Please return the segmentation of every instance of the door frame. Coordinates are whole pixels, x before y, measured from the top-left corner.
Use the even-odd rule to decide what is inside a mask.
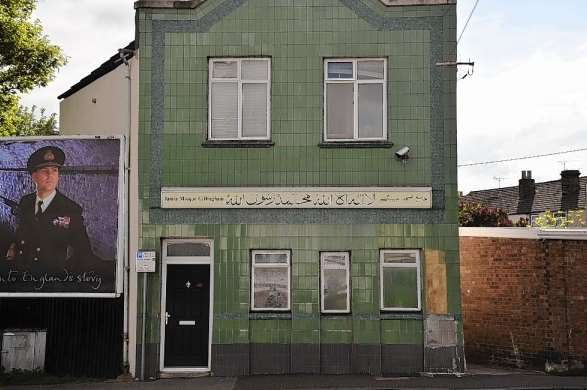
[[[160,319],[160,371],[169,373],[192,372],[211,372],[211,356],[213,321],[213,304],[214,282],[214,243],[212,239],[194,238],[183,238],[181,239],[163,239],[162,244],[162,274],[161,278],[162,282]],[[208,352],[208,362],[207,367],[165,367],[164,361],[165,359],[165,324],[166,302],[167,272],[167,264],[200,265],[209,265],[210,288],[209,295],[210,302],[209,305],[209,329]],[[174,256],[171,260],[167,256],[167,248],[168,244],[182,243],[189,242],[208,243],[210,247],[210,256],[202,256],[184,257]]]

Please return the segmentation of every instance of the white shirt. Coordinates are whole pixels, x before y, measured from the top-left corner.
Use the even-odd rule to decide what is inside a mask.
[[[41,201],[43,202],[41,206],[41,209],[43,213],[47,209],[54,198],[56,194],[56,191],[53,191],[51,194],[44,198],[40,198],[37,194],[35,205],[35,215],[38,211],[38,202]]]

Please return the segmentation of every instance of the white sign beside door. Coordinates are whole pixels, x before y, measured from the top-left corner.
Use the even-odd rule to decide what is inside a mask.
[[[136,273],[151,273],[156,272],[156,255],[155,251],[136,251]]]

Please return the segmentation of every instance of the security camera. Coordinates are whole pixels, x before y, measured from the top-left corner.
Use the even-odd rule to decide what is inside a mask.
[[[405,160],[409,159],[409,155],[410,149],[408,146],[404,146],[399,149],[399,150],[395,152],[396,157],[401,160]]]

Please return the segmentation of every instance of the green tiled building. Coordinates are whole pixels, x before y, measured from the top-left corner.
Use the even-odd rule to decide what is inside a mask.
[[[215,375],[240,375],[270,373],[362,373],[378,375],[462,371],[464,365],[458,254],[456,148],[456,67],[436,65],[456,60],[456,5],[454,0],[145,0],[136,2],[140,70],[139,149],[140,247],[157,252],[157,270],[147,276],[147,306],[139,302],[138,313],[146,312],[144,352],[145,377],[177,372],[209,371]],[[138,314],[139,335],[144,322]]]

